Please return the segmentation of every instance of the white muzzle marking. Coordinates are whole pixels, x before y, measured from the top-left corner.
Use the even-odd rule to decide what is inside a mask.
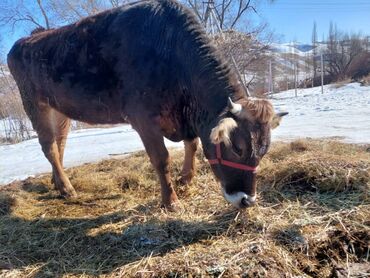
[[[237,208],[241,208],[241,202],[243,198],[246,198],[248,202],[253,203],[256,201],[256,195],[254,196],[250,196],[247,194],[243,192],[239,192],[232,194],[227,194],[225,190],[221,190],[223,191],[224,198],[235,207]]]

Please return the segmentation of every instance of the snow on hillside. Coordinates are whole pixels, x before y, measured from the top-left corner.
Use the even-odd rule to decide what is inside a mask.
[[[321,87],[298,90],[298,97],[295,97],[295,91],[291,90],[275,95],[272,101],[277,111],[288,111],[289,115],[284,118],[280,127],[273,134],[276,140],[280,139],[285,140],[310,137],[312,138],[331,137],[341,137],[345,142],[356,143],[370,143],[370,87],[366,87],[362,86],[358,83],[351,83],[339,88],[334,85],[328,85],[324,86],[324,94],[321,94]]]
[[[313,45],[309,44],[303,44],[295,42],[290,42],[292,43],[272,43],[270,46],[271,51],[277,53],[287,54],[291,54],[293,53],[299,56],[303,57],[309,55],[307,54],[312,55],[313,49]],[[327,43],[317,42],[316,49],[316,54],[320,54],[327,50]]]
[[[289,43],[280,44],[276,43],[272,43],[270,46],[271,51],[275,53],[289,54],[293,53],[299,56],[306,56],[306,52],[310,50],[307,45],[304,45]]]
[[[277,82],[286,80],[287,76],[292,75],[293,73],[294,65],[297,64],[298,66],[298,77],[297,75],[298,82],[305,80],[312,77],[312,66],[310,62],[313,56],[313,46],[309,44],[302,44],[294,42],[289,43],[285,43],[281,44],[277,43],[272,43],[270,46],[270,55],[273,59],[274,81]],[[327,44],[325,43],[318,42],[315,48],[316,50],[316,59],[319,63],[320,58],[320,54],[325,52],[327,49]]]
[[[337,89],[331,85],[325,86],[325,92],[322,96],[320,87],[310,89],[298,90],[298,97],[294,97],[294,89],[275,95],[272,100],[277,111],[288,111],[289,115],[285,117],[280,126],[272,132],[273,140],[289,140],[310,137],[314,138],[331,137],[341,137],[345,142],[360,143],[370,143],[370,87],[362,87],[357,83],[352,83]],[[105,128],[89,129],[71,132],[68,138],[65,156],[65,167],[69,167],[110,158],[144,149],[137,133],[132,130],[130,126],[124,125],[111,128]],[[0,146],[0,184],[5,184],[18,179],[23,179],[29,176],[51,171],[51,167],[42,153],[36,138],[17,144]],[[182,147],[182,143],[173,143],[166,140],[166,145],[172,147]]]

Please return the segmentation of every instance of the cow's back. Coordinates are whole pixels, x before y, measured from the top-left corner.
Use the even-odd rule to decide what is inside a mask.
[[[124,58],[134,59],[149,53],[142,50],[152,43],[152,38],[158,36],[152,26],[147,25],[147,19],[160,18],[160,14],[156,15],[156,6],[160,7],[159,3],[168,1],[142,1],[134,4],[106,11],[94,16],[86,18],[76,23],[56,29],[47,30],[17,41],[8,54],[8,61],[12,71],[14,66],[24,66],[20,70],[31,74],[31,78],[42,82],[45,77],[51,78],[53,82],[70,81],[72,86],[78,82],[87,84],[93,81],[94,85],[89,88],[96,92],[104,88],[100,87],[109,86],[107,79],[112,78],[117,64]],[[98,80],[107,84],[97,84]]]
[[[177,90],[180,78],[183,72],[179,71],[178,50],[178,38],[182,36],[183,25],[189,15],[184,13],[181,7],[173,1],[161,0],[163,1],[144,1],[103,12],[97,15],[89,17],[78,22],[58,29],[41,32],[20,40],[14,45],[8,56],[8,61],[10,69],[20,87],[35,87],[34,92],[37,96],[47,100],[49,104],[72,118],[88,121],[87,116],[93,111],[106,111],[108,106],[110,122],[120,122],[122,118],[121,110],[125,109],[128,100],[138,101],[144,97],[153,109],[159,109],[163,105],[163,101],[178,102],[178,96],[173,91]],[[106,115],[102,115],[102,122],[106,120]]]

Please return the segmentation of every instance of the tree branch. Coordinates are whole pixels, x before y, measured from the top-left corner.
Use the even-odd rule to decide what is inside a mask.
[[[243,6],[244,1],[243,0],[239,0],[239,5],[238,10],[234,19],[230,27],[230,29],[232,29],[234,28],[236,24],[244,13],[250,6],[250,4],[251,0],[248,0]],[[252,6],[252,8],[256,13],[256,11]]]
[[[50,26],[48,17],[43,6],[41,2],[41,0],[37,0],[37,5],[38,3],[39,9],[40,9],[45,21],[46,27],[46,29],[50,29]]]

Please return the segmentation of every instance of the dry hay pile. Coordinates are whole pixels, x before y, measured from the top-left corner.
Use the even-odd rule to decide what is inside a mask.
[[[202,155],[198,153],[198,174],[190,186],[176,188],[182,205],[177,213],[167,213],[159,208],[159,188],[156,177],[144,152],[140,152],[123,159],[114,159],[69,169],[68,173],[80,196],[76,201],[59,199],[50,182],[50,175],[33,178],[7,186],[0,191],[0,277],[90,277],[100,275],[104,277],[282,277],[367,277],[369,273],[369,263],[370,203],[369,199],[370,175],[370,153],[367,147],[324,141],[297,141],[290,144],[276,143],[262,163],[259,178],[259,205],[246,211],[235,211],[222,199],[220,189]],[[182,151],[173,150],[172,174],[175,178],[181,169]]]

